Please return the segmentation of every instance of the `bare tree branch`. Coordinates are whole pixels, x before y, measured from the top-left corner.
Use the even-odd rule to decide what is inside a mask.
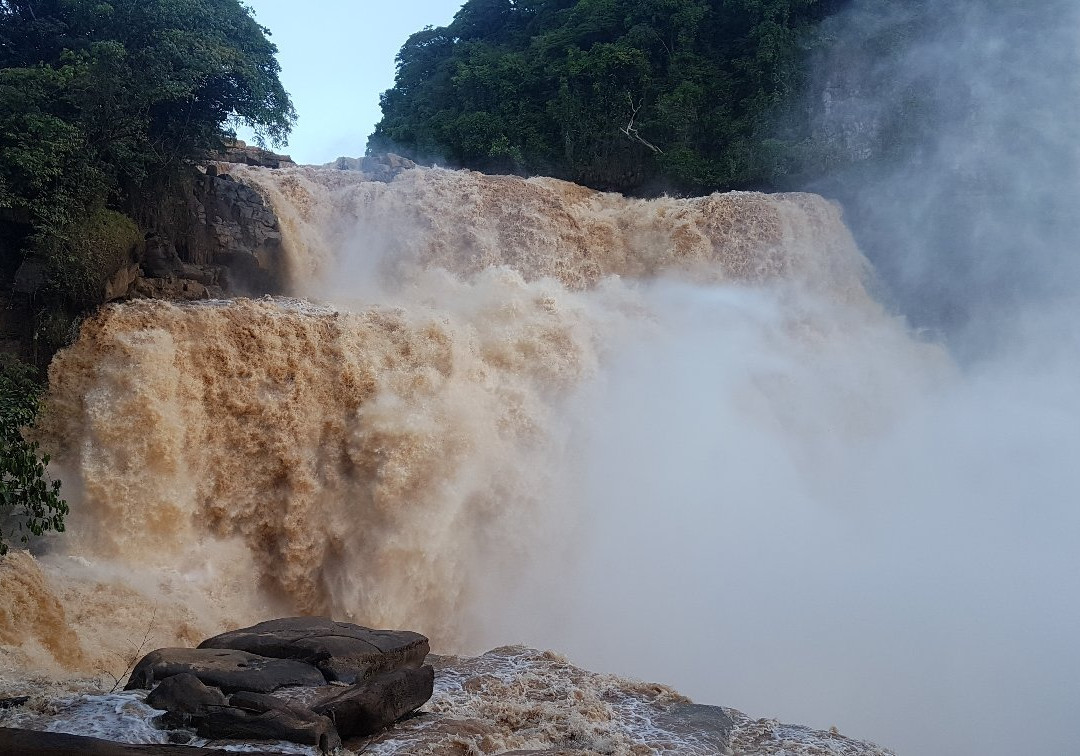
[[[631,117],[629,122],[626,127],[621,128],[620,131],[633,141],[639,142],[658,154],[663,154],[663,150],[642,138],[634,126],[634,122],[639,111],[644,104],[644,95],[642,98],[641,103],[635,106],[634,101],[629,92],[627,96],[630,103],[631,111]]]
[[[113,674],[104,664],[98,664],[97,671],[109,677],[114,681],[114,686],[107,692],[111,694],[116,691],[132,671],[137,663],[141,658],[145,649],[149,642],[151,634],[154,628],[156,619],[156,609],[151,618],[143,639],[137,646],[129,640],[128,644],[133,649],[133,653],[128,656],[124,670],[118,675]]]

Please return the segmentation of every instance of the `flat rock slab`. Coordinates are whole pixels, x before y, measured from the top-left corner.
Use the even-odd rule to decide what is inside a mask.
[[[420,668],[429,651],[428,639],[421,634],[409,631],[378,630],[318,617],[295,617],[267,621],[254,626],[225,633],[209,639],[200,644],[199,649],[231,649],[279,659],[297,660],[316,666],[328,680],[352,684],[377,675],[403,668]]]
[[[317,713],[327,716],[334,722],[341,737],[348,738],[370,735],[390,725],[426,703],[433,696],[434,670],[430,665],[419,668],[407,668],[384,674],[344,689],[338,694],[315,705],[312,709]]]
[[[336,728],[330,719],[305,708],[292,706],[267,694],[240,692],[230,696],[228,706],[209,706],[207,716],[196,720],[195,724],[198,735],[212,740],[223,739],[243,739],[280,740],[318,747],[324,754],[342,746]]]
[[[214,649],[166,648],[154,651],[144,657],[133,670],[126,688],[150,689],[160,680],[188,672],[206,685],[220,688],[227,693],[244,690],[267,694],[284,686],[322,686],[327,681],[318,669],[301,661],[265,657],[239,650]]]
[[[9,728],[0,728],[0,754],[9,754],[21,756],[236,756],[236,752],[223,750],[174,745],[143,744],[137,745],[120,743],[76,735]],[[265,751],[246,751],[243,756],[281,756],[277,753]]]

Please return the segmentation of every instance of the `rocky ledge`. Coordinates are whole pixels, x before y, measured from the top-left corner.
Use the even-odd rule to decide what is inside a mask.
[[[752,717],[732,708],[695,704],[669,687],[585,671],[556,654],[522,647],[501,647],[475,658],[429,655],[427,638],[412,632],[375,630],[319,618],[292,618],[271,621],[207,639],[197,648],[158,649],[142,658],[131,673],[126,694],[53,699],[32,695],[0,703],[0,725],[29,729],[0,729],[0,752],[39,756],[69,754],[100,756],[207,756],[242,747],[246,753],[361,753],[381,756],[515,754],[539,756],[645,756],[649,754],[772,756],[893,756],[891,751],[838,733]],[[103,727],[102,711],[119,716],[124,709],[129,716],[123,732]],[[44,729],[94,734],[133,744],[48,732]],[[143,730],[130,730],[131,716],[138,716]]]
[[[423,664],[429,649],[427,638],[414,632],[376,630],[323,618],[288,618],[275,620],[209,638],[196,648],[162,648],[149,653],[135,665],[125,689],[150,689],[145,703],[166,713],[158,720],[164,728],[189,731],[202,738],[284,741],[313,746],[324,752],[341,747],[342,739],[374,734],[420,707],[432,696],[434,669]]]

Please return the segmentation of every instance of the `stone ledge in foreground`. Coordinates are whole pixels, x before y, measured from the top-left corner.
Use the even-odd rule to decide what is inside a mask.
[[[235,756],[236,751],[161,744],[128,744],[69,734],[7,728],[0,728],[0,754],[17,754],[21,756]],[[280,756],[280,752],[268,751],[244,751],[245,756]]]

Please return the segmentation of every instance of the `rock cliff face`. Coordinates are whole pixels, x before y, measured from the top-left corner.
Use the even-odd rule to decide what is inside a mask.
[[[282,249],[280,222],[259,191],[229,174],[235,165],[276,169],[296,166],[289,158],[237,142],[215,162],[196,172],[141,221],[151,230],[144,245],[135,252],[132,263],[116,272],[107,283],[104,294],[105,302],[129,298],[150,298],[188,301],[239,295],[257,295],[283,292],[289,271]],[[339,170],[360,172],[365,180],[390,183],[401,172],[416,167],[413,162],[394,154],[357,159],[340,157],[333,165]]]
[[[255,189],[233,179],[228,173],[231,163],[221,161],[194,172],[189,181],[182,183],[141,219],[143,226],[149,229],[145,243],[135,252],[132,264],[118,271],[109,279],[104,294],[105,301],[128,298],[155,298],[175,300],[193,300],[219,298],[223,296],[261,294],[280,291],[282,283],[281,235],[278,220]],[[240,155],[244,165],[280,165],[282,161],[267,159],[260,163],[251,158],[257,148],[246,148]]]

